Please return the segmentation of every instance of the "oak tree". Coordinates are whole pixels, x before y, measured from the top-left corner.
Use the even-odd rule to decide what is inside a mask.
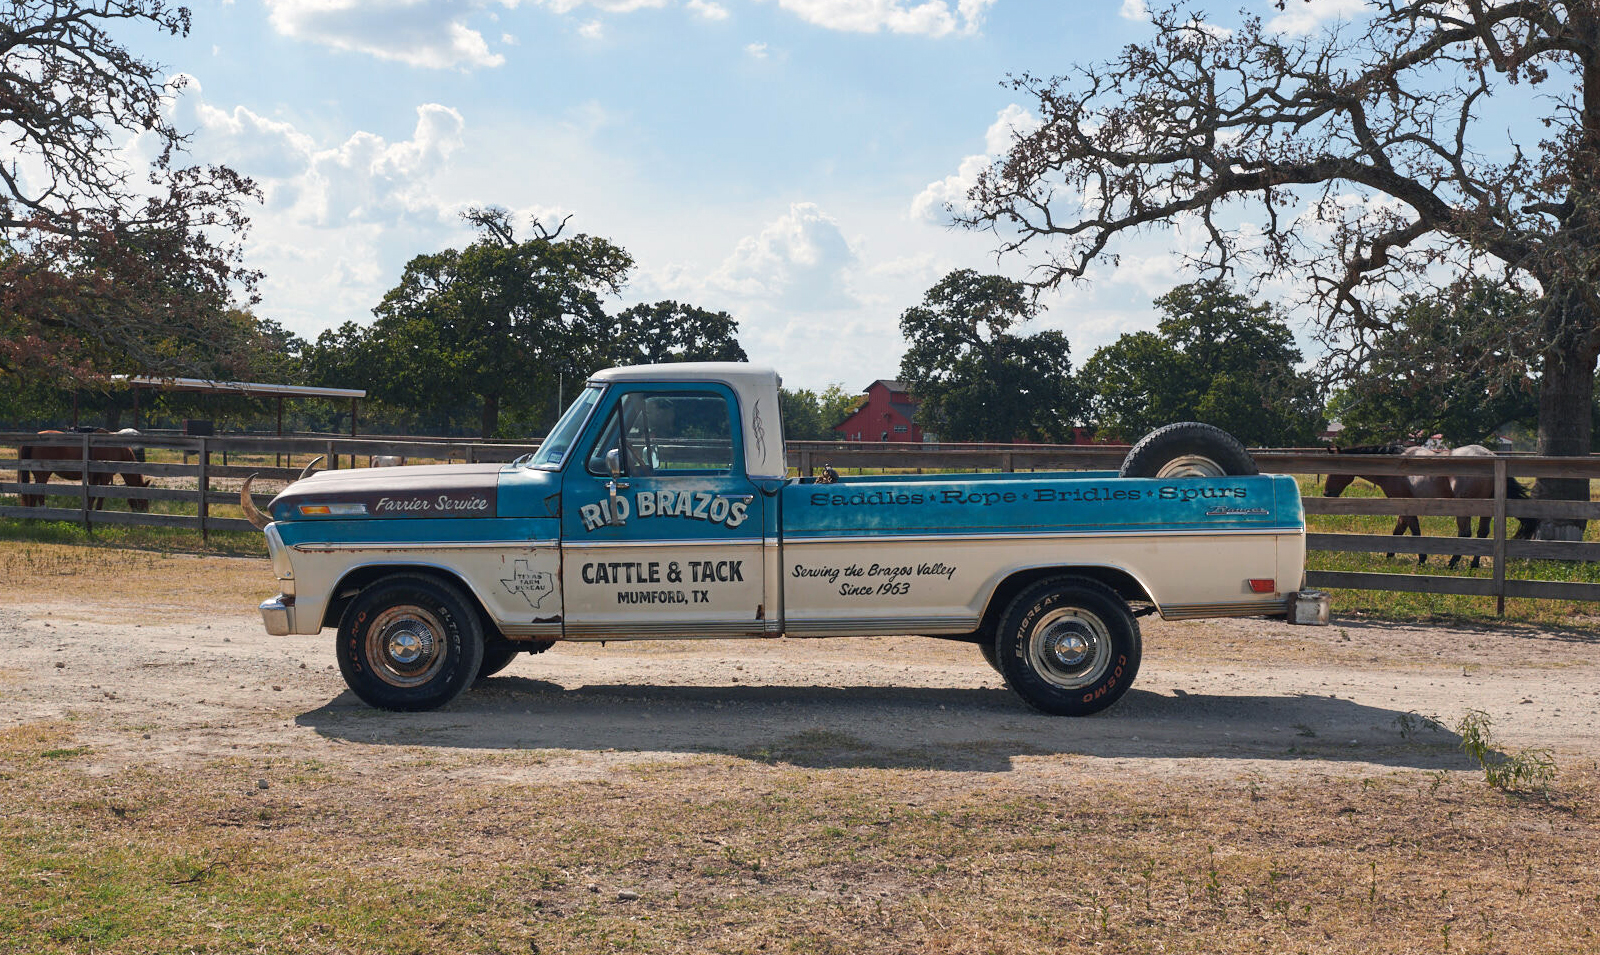
[[[726,311],[714,311],[669,300],[633,306],[603,320],[595,336],[605,364],[630,365],[693,361],[747,361],[747,355],[737,340],[738,322]]]
[[[187,372],[223,354],[233,332],[225,310],[240,298],[250,302],[258,275],[243,266],[240,242],[247,226],[242,204],[259,195],[252,182],[224,166],[183,166],[184,132],[173,125],[166,103],[185,80],[132,53],[120,39],[136,26],[180,37],[191,27],[189,10],[158,0],[6,0],[0,22],[0,138],[8,147],[0,178],[0,375],[65,380],[79,374],[110,371]],[[143,169],[128,159],[127,142],[137,136],[150,160]]]
[[[1395,292],[1470,274],[1489,274],[1538,292],[1538,316],[1525,327],[1482,329],[1493,347],[1539,367],[1539,451],[1578,456],[1590,452],[1590,411],[1600,327],[1600,8],[1588,0],[1534,0],[1500,4],[1451,0],[1371,0],[1356,24],[1330,23],[1302,36],[1247,15],[1231,30],[1206,22],[1188,6],[1156,12],[1153,36],[1108,60],[1054,78],[1018,75],[1011,84],[1034,101],[1040,122],[985,171],[956,215],[969,226],[994,229],[1004,249],[1035,254],[1041,288],[1085,277],[1096,264],[1115,263],[1119,240],[1143,231],[1180,225],[1202,238],[1199,260],[1212,270],[1248,269],[1257,279],[1290,278],[1319,317],[1335,360],[1347,370],[1360,367],[1375,339],[1391,326],[1386,307]],[[1588,499],[1588,482],[1541,479],[1535,496]]]
[[[1234,292],[1227,284],[1213,278],[1177,287],[1154,301],[1162,313],[1157,332],[1133,332],[1098,350],[1085,364],[1079,377],[1092,397],[1092,416],[1100,430],[1133,441],[1152,429],[1173,421],[1196,420],[1222,427],[1251,446],[1304,446],[1315,442],[1323,422],[1316,381],[1296,368],[1303,360],[1287,324],[1275,308]]]
[[[1016,331],[1038,313],[1038,306],[1024,284],[1008,278],[962,269],[951,272],[926,292],[922,303],[906,310],[899,321],[908,345],[898,374],[921,400],[916,416],[925,431],[947,440],[1005,442],[1020,439],[1055,442],[1070,441],[1073,426],[1082,416],[1084,398],[1072,375],[1068,340],[1054,329],[1023,336]]]
[[[473,209],[465,217],[478,228],[478,238],[466,247],[417,256],[407,264],[400,281],[373,311],[377,317],[371,327],[340,332],[345,346],[372,357],[364,376],[376,398],[393,405],[437,410],[475,401],[480,407],[481,434],[488,438],[499,433],[502,405],[548,405],[551,419],[560,381],[578,381],[602,362],[597,330],[608,325],[601,299],[620,292],[634,264],[630,254],[607,239],[581,233],[563,238],[566,220],[551,229],[536,221],[530,238],[517,239],[510,215],[500,208]]]

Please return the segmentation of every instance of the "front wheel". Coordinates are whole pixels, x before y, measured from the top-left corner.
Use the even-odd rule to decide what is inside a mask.
[[[1053,715],[1088,715],[1108,708],[1126,692],[1138,672],[1142,649],[1138,623],[1121,597],[1108,586],[1086,578],[1067,577],[1044,580],[1030,586],[1015,598],[1001,619],[996,646],[999,669],[1009,685],[1032,707]]]
[[[370,706],[393,711],[430,711],[451,702],[470,686],[478,674],[484,651],[484,638],[476,611],[457,587],[436,577],[399,573],[368,586],[346,609],[338,630],[338,656],[341,672],[352,691]]]
[[[531,654],[542,653],[554,645],[554,640],[528,641],[521,642],[508,640],[502,637],[486,639],[483,657],[476,679],[480,682],[502,671],[513,662],[518,654],[525,652]]]

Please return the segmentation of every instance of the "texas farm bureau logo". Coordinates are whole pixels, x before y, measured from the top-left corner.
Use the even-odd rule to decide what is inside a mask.
[[[538,608],[543,599],[555,590],[552,573],[531,570],[527,559],[519,559],[514,562],[513,575],[510,579],[501,579],[502,583],[510,593],[522,595],[532,608]]]
[[[659,490],[638,492],[635,496],[619,495],[615,498],[617,522],[626,521],[631,515],[640,518],[682,518],[720,524],[730,529],[740,526],[748,517],[749,500],[733,499],[712,492]],[[603,499],[595,503],[582,505],[579,509],[583,529],[589,533],[612,522],[611,499]]]

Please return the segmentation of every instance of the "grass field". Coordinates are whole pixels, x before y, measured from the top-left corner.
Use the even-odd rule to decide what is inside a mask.
[[[451,784],[452,772],[472,765],[405,752],[359,771],[293,757],[101,776],[85,773],[69,727],[28,727],[0,735],[0,851],[6,897],[0,903],[0,951],[38,953],[136,952],[413,953],[720,952],[1324,952],[1594,952],[1600,901],[1594,776],[1570,772],[1549,800],[1493,792],[1469,776],[1328,779],[1300,784],[1237,779],[1199,784],[1075,777],[1057,787],[965,779],[937,771],[802,768],[777,753],[627,767],[601,779],[561,785]],[[502,753],[497,769],[550,759],[552,753]]]

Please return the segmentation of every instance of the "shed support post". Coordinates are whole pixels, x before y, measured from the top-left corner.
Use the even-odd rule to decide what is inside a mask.
[[[1493,514],[1493,585],[1496,598],[1496,615],[1504,617],[1506,586],[1505,562],[1506,554],[1506,492],[1508,477],[1507,462],[1504,457],[1497,456],[1494,461],[1493,479],[1494,483]]]
[[[208,546],[209,480],[209,454],[208,439],[201,436],[198,440],[198,461],[197,482],[199,490],[198,519],[203,546]]]
[[[86,433],[81,436],[81,495],[82,521],[86,531],[92,533],[92,528],[90,519],[91,503],[90,491],[91,485],[91,477],[89,469],[91,460],[90,441],[90,435]]]

